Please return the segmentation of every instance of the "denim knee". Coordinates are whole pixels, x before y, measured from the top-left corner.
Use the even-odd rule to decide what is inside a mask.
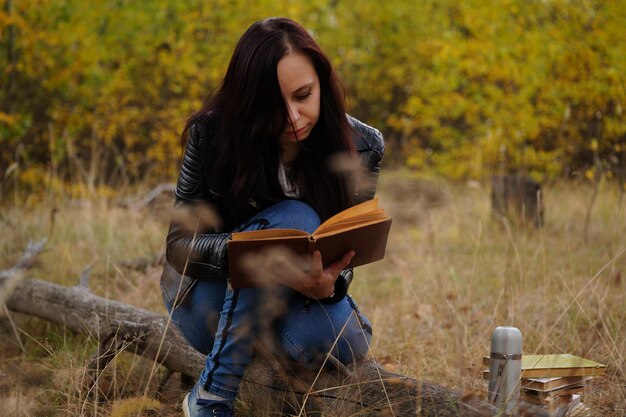
[[[320,219],[318,213],[309,205],[301,201],[295,200],[285,200],[273,206],[279,214],[274,222],[271,222],[273,228],[288,228],[302,230],[312,233],[320,224]]]
[[[282,347],[292,358],[306,364],[313,364],[330,352],[341,362],[347,364],[363,358],[368,352],[371,339],[371,326],[369,322],[358,310],[355,304],[347,297],[335,304],[331,305],[312,304],[306,308],[302,308],[302,301],[305,297],[295,296],[288,312],[277,324],[277,329],[282,339]]]
[[[371,340],[371,333],[367,330],[360,326],[355,318],[351,318],[350,323],[344,328],[342,333],[339,335],[340,328],[336,328],[333,332],[324,331],[316,332],[294,332],[293,329],[281,329],[282,347],[287,354],[293,359],[306,365],[314,365],[322,361],[329,352],[342,363],[346,365],[357,361],[365,357],[368,353]]]
[[[215,335],[218,325],[221,310],[224,303],[224,297],[226,290],[226,282],[221,282],[217,280],[198,280],[192,288],[182,303],[180,304],[172,311],[172,305],[164,299],[167,310],[171,315],[172,320],[179,329],[187,341],[197,350],[205,354],[209,353],[213,345]]]
[[[316,211],[309,205],[303,202],[296,200],[285,200],[271,206],[252,217],[242,225],[235,229],[235,231],[246,231],[262,229],[269,229],[284,228],[302,230],[311,233],[320,225],[320,218]]]

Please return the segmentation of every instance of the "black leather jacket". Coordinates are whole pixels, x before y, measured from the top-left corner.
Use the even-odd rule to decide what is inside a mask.
[[[174,306],[182,301],[197,279],[228,279],[227,244],[231,231],[240,224],[234,224],[224,200],[220,194],[210,186],[211,170],[217,150],[214,124],[208,122],[191,126],[187,145],[183,157],[180,173],[175,192],[175,214],[182,209],[186,209],[185,221],[180,221],[174,214],[166,241],[166,261],[161,280],[161,286],[165,300]],[[366,181],[359,182],[368,186],[354,190],[354,204],[373,198],[385,145],[381,132],[352,117],[347,116],[354,131],[353,141],[362,163],[367,168],[370,178]],[[352,279],[352,269],[343,270],[335,284],[335,296],[325,302],[336,302],[344,297]],[[270,203],[254,196],[250,200],[246,219],[268,207]],[[208,224],[204,225],[201,219],[206,217],[207,208],[214,209],[222,220],[221,228]]]

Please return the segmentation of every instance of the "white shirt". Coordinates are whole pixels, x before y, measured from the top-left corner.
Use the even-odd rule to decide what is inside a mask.
[[[297,199],[300,197],[300,192],[297,185],[293,183],[289,180],[288,175],[290,168],[285,167],[282,161],[280,161],[278,175],[279,182],[283,191],[286,196]]]

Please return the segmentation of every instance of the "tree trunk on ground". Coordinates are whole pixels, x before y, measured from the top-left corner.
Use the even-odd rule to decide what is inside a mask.
[[[346,416],[358,415],[363,416],[492,416],[497,414],[493,406],[475,398],[466,399],[452,390],[430,383],[387,372],[371,362],[358,363],[350,370],[330,356],[328,365],[318,372],[260,353],[246,371],[239,398],[242,413],[259,411],[278,412],[301,416],[319,415]],[[26,258],[37,256],[37,249],[29,255],[28,251],[13,269],[0,272],[0,303],[4,301],[9,310],[37,317],[63,326],[74,331],[84,333],[100,341],[100,348],[89,367],[98,371],[114,358],[117,350],[123,348],[155,361],[169,370],[194,377],[200,373],[204,365],[204,356],[187,344],[167,317],[119,302],[92,295],[86,286],[65,287],[35,279],[21,279],[20,275],[33,263]],[[535,407],[526,407],[524,411],[526,416],[548,414]]]

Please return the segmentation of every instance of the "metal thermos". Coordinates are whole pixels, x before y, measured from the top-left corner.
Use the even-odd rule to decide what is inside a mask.
[[[520,330],[514,327],[502,326],[495,329],[492,335],[489,372],[489,400],[494,403],[500,411],[504,410],[506,413],[510,413],[519,400],[521,379],[522,337]]]

